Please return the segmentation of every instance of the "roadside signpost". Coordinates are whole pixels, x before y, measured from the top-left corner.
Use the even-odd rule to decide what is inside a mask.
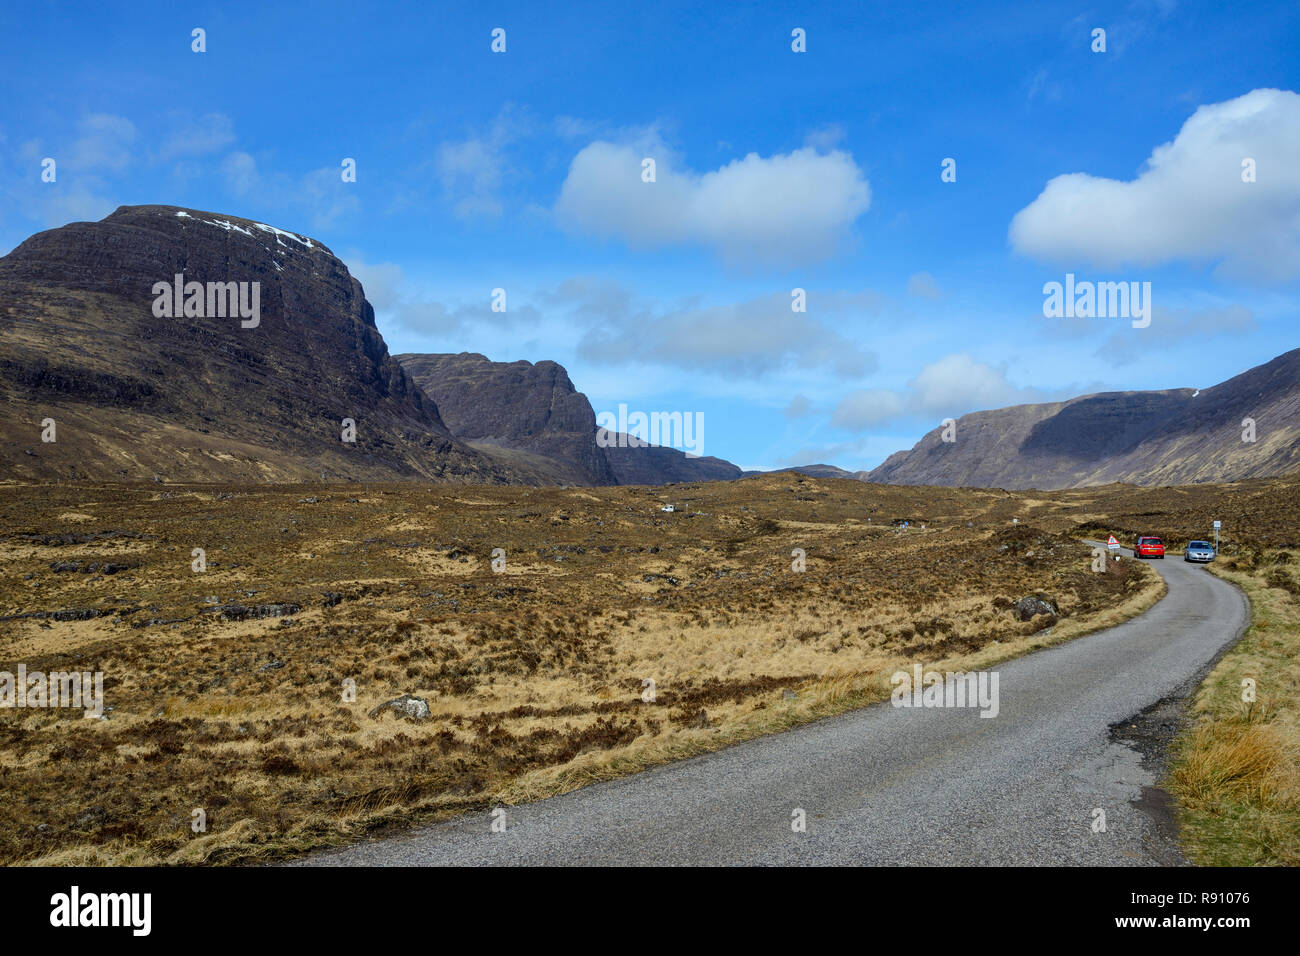
[[[1120,545],[1115,536],[1113,534],[1109,536],[1107,544],[1108,549],[1113,550],[1120,550]]]
[[[1219,550],[1219,531],[1221,527],[1221,520],[1217,519],[1213,521],[1213,526],[1215,533],[1215,556],[1217,557]]]

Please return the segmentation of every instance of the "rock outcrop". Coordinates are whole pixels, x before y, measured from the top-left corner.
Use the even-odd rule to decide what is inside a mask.
[[[691,457],[676,449],[636,443],[625,439],[617,444],[603,449],[619,485],[656,485],[675,482],[730,480],[742,477],[743,472],[739,467],[725,460],[710,456]]]

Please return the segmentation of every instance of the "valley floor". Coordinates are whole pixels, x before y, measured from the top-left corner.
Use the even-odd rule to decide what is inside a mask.
[[[729,482],[646,488],[544,489],[414,485],[194,486],[73,484],[0,486],[0,671],[97,672],[103,675],[104,720],[64,708],[0,711],[0,860],[11,863],[197,863],[270,859],[356,839],[379,828],[545,796],[794,725],[886,697],[896,669],[976,669],[1129,618],[1158,599],[1162,585],[1148,567],[1126,560],[1097,575],[1082,537],[1161,530],[1201,537],[1207,513],[1223,514],[1235,550],[1274,547],[1298,528],[1276,505],[1285,491],[1266,482],[1148,491],[1125,486],[1056,493],[898,487],[780,474]],[[406,693],[429,706],[408,717],[377,706]],[[1037,594],[1057,610],[1022,621],[1014,605]],[[1267,508],[1268,523],[1254,523],[1253,507]]]

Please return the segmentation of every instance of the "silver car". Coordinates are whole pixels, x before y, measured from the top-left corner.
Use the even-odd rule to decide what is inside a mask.
[[[1185,561],[1190,562],[1208,563],[1215,559],[1215,552],[1212,544],[1202,540],[1194,540],[1188,542],[1184,552]]]

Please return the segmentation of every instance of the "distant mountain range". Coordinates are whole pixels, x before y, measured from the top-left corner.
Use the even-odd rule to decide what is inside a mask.
[[[791,471],[811,477],[822,478],[841,478],[865,481],[869,480],[867,471],[850,471],[831,465],[822,463],[818,464],[795,466],[775,471]],[[745,471],[744,476],[750,476],[771,473],[757,470]]]
[[[75,223],[32,236],[0,261],[0,479],[159,479],[197,481],[393,480],[598,485],[734,479],[746,474],[730,462],[632,442],[601,447],[591,404],[556,362],[494,362],[479,353],[389,355],[361,286],[337,257],[316,240],[246,219],[170,206],[128,206],[95,223]],[[1103,483],[1180,484],[1278,475],[1300,469],[1300,349],[1208,389],[1113,392],[968,414],[958,419],[950,443],[940,427],[869,472],[848,472],[825,463],[794,468],[804,474],[888,483],[1050,489]]]
[[[1208,389],[1108,392],[1056,403],[1030,404],[968,414],[956,420],[954,441],[944,442],[942,426],[927,434],[911,450],[897,452],[864,477],[881,483],[1052,489],[1119,482],[1147,485],[1190,484],[1272,476],[1300,470],[1300,352],[1298,348]]]
[[[591,406],[555,363],[491,363],[481,356],[402,356],[418,380],[389,355],[361,286],[337,257],[316,240],[242,218],[171,206],[123,206],[100,222],[81,222],[33,235],[0,261],[0,479],[64,479],[211,481],[393,480],[550,484],[654,483],[738,476],[741,470],[717,459],[691,459],[669,448],[599,449]]]

